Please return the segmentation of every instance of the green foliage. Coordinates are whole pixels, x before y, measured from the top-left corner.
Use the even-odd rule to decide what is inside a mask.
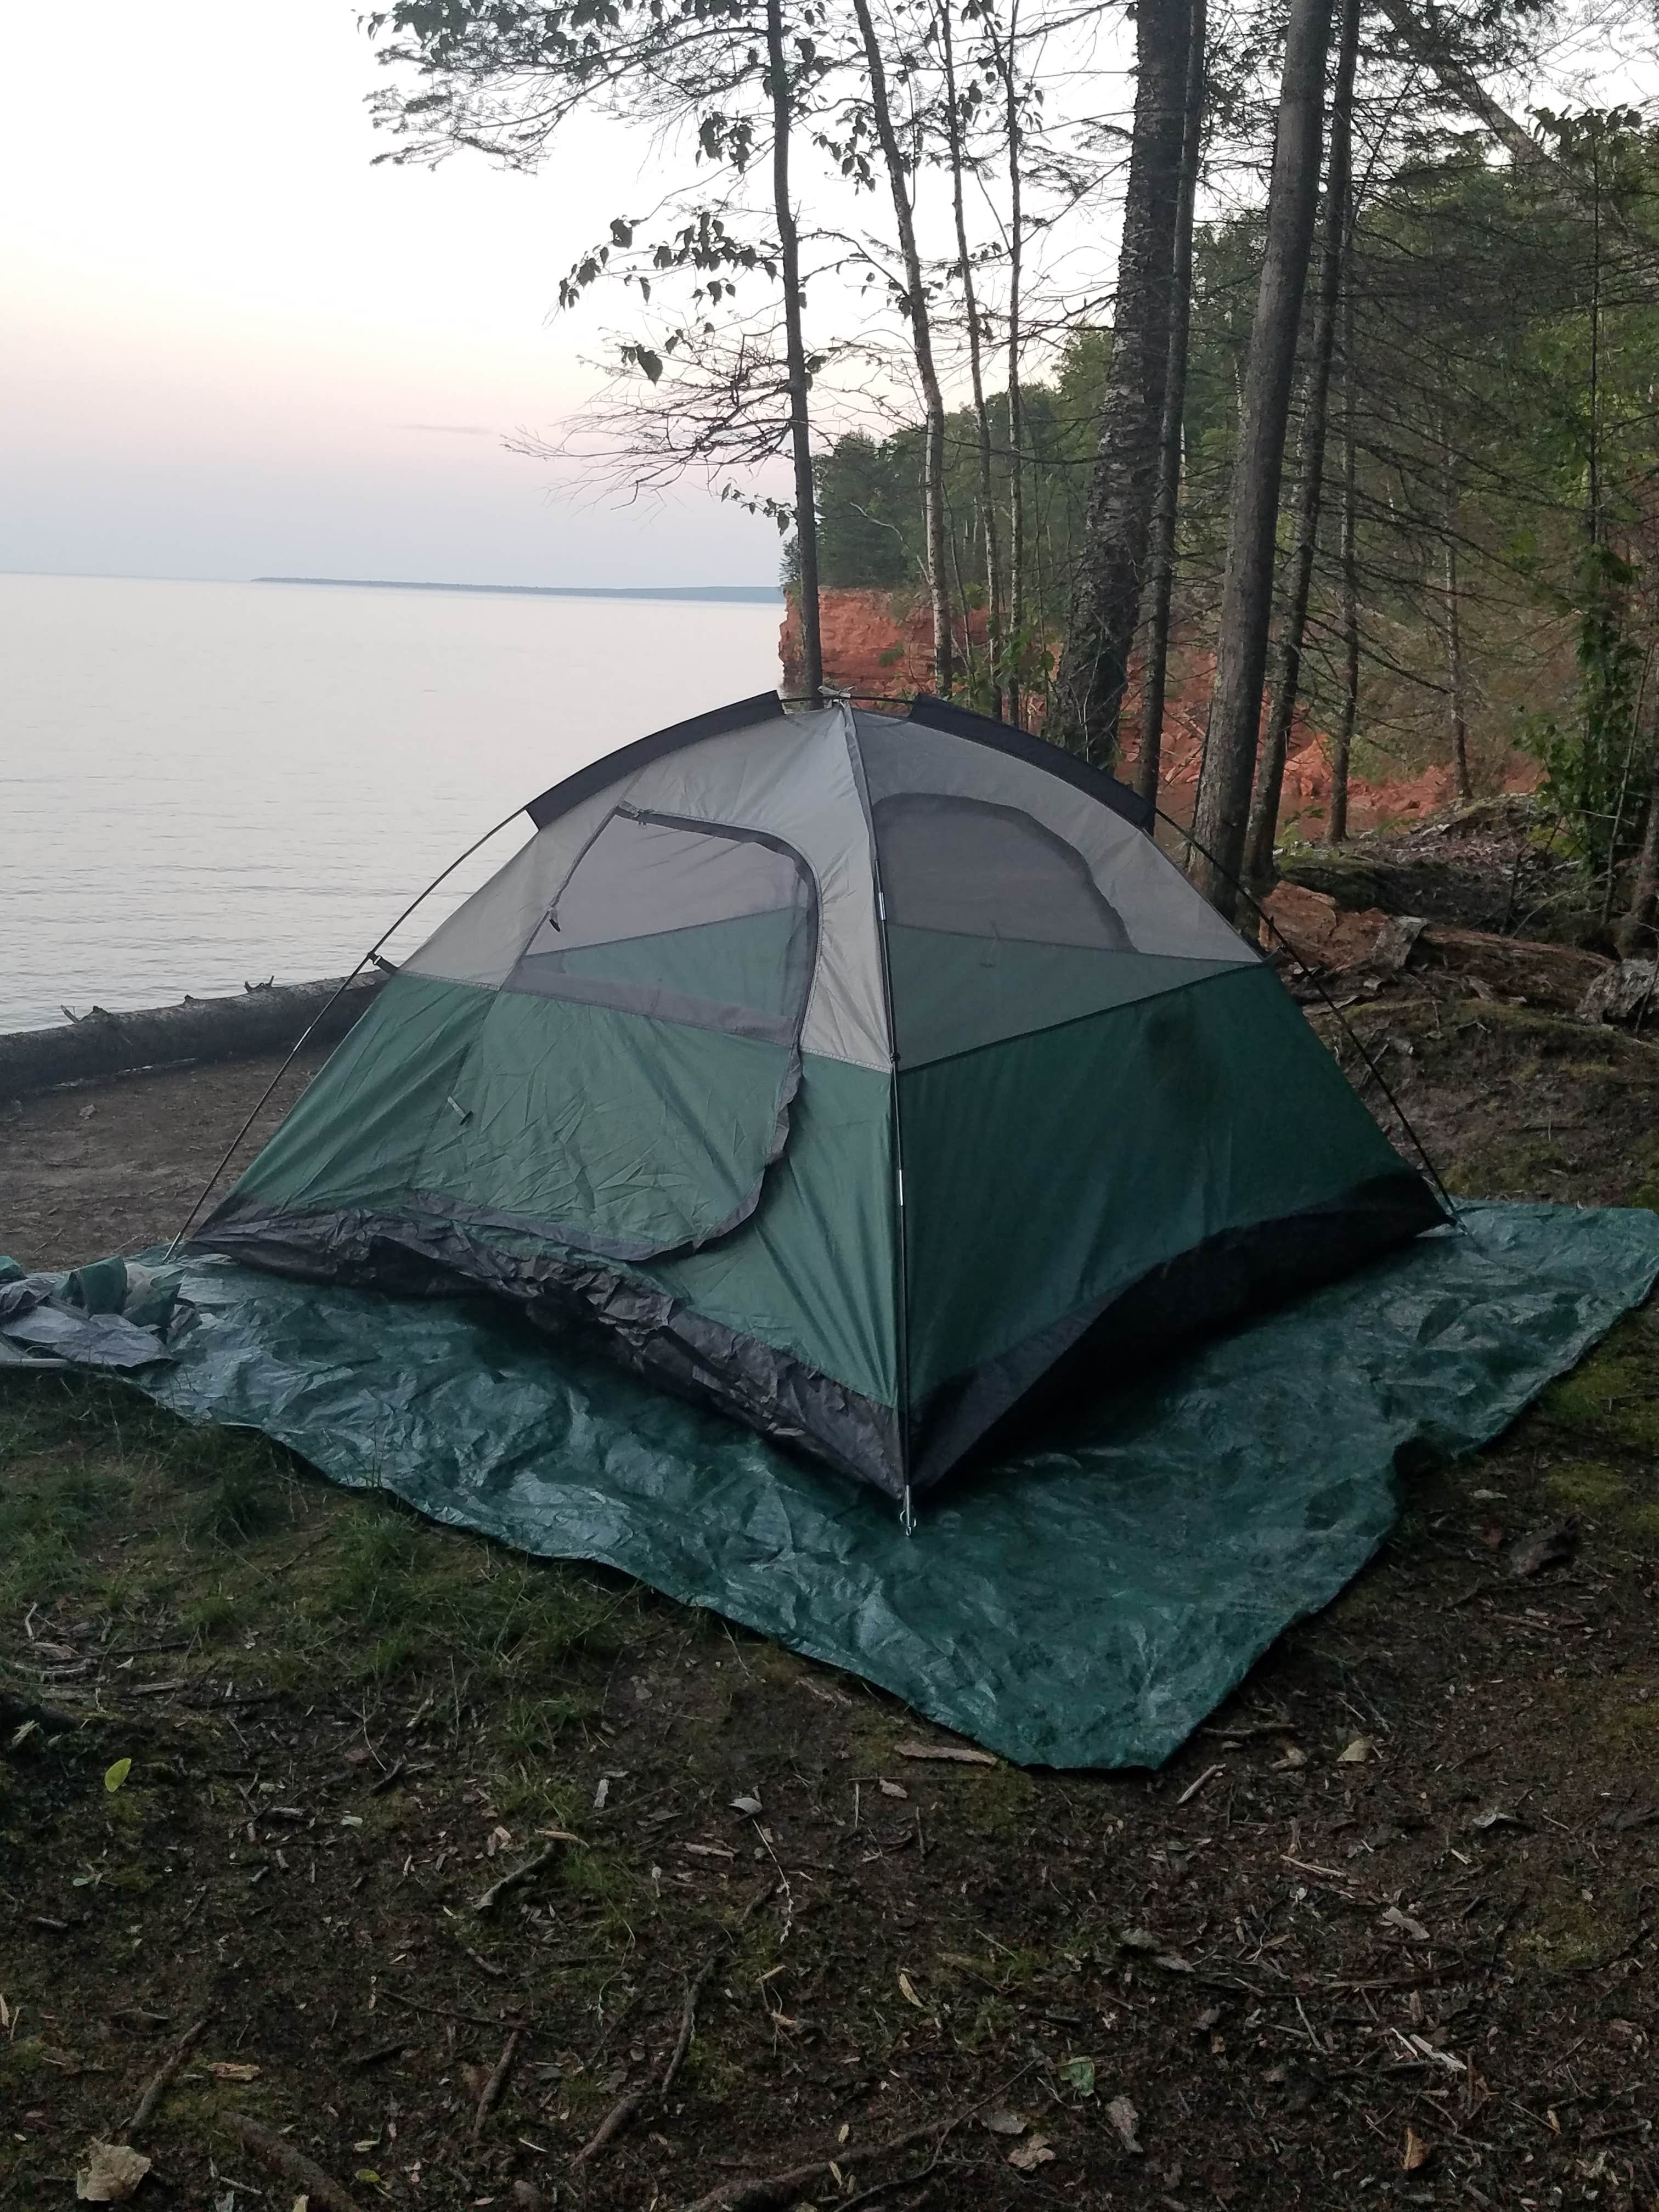
[[[1640,756],[1640,716],[1644,655],[1631,599],[1638,574],[1632,564],[1605,541],[1586,546],[1562,597],[1576,623],[1577,712],[1541,717],[1534,740],[1546,764],[1547,790],[1573,823],[1579,844],[1595,872],[1601,874],[1631,854],[1638,842],[1653,764]]]

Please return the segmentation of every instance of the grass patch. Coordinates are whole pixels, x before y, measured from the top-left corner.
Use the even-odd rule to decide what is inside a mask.
[[[427,1522],[389,1497],[341,1492],[278,1446],[252,1432],[189,1425],[121,1387],[90,1378],[8,1378],[0,1395],[0,1614],[103,1614],[136,1642],[176,1644],[168,1668],[186,1678],[222,1672],[228,1661],[265,1686],[319,1692],[353,1685],[372,1692],[429,1676],[455,1702],[466,1686],[506,1690],[497,1734],[506,1751],[547,1759],[560,1731],[590,1717],[597,1705],[586,1680],[640,1636],[653,1601],[620,1576],[508,1554],[482,1538]]]

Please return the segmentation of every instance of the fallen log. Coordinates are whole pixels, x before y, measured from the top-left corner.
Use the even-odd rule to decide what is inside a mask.
[[[177,1006],[114,1014],[99,1007],[50,1028],[0,1035],[0,1101],[146,1069],[270,1055],[288,1051],[340,988],[337,978],[289,986],[251,985],[238,995],[186,1000]],[[373,969],[349,983],[317,1029],[315,1042],[332,1045],[348,1031],[376,996],[385,978]]]

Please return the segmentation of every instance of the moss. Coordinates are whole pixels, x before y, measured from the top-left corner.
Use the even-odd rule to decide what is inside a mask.
[[[1659,1139],[1639,1147],[1633,1157],[1637,1178],[1629,1200],[1632,1205],[1659,1212]]]
[[[0,2081],[8,2077],[27,2080],[48,2069],[46,2045],[40,2037],[21,2037],[0,2044]]]
[[[1628,1497],[1628,1486],[1624,1477],[1612,1468],[1590,1462],[1571,1462],[1551,1469],[1546,1478],[1546,1487],[1553,1498],[1564,1506],[1588,1515],[1604,1516],[1612,1514]]]
[[[1577,1891],[1553,1885],[1539,1897],[1528,1926],[1516,1937],[1514,1948],[1522,1954],[1529,1954],[1545,1973],[1556,1975],[1580,1972],[1596,1965],[1618,1945],[1618,1929]]]

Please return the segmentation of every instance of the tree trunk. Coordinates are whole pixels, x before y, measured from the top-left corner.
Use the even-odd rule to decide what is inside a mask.
[[[1653,782],[1649,799],[1642,843],[1637,861],[1631,902],[1617,934],[1617,945],[1622,957],[1636,957],[1649,927],[1659,895],[1659,747],[1654,747]]]
[[[1344,0],[1331,120],[1319,283],[1305,386],[1296,534],[1288,600],[1282,620],[1277,678],[1247,836],[1244,880],[1258,900],[1272,888],[1273,854],[1289,739],[1298,695],[1303,649],[1322,509],[1328,396],[1349,222],[1352,105],[1360,15],[1359,0]]]
[[[1468,763],[1465,672],[1462,650],[1455,543],[1449,534],[1444,543],[1443,595],[1447,662],[1449,721],[1456,796],[1467,805],[1474,797]]]
[[[1299,319],[1312,240],[1319,179],[1324,81],[1333,0],[1291,0],[1267,212],[1264,258],[1251,337],[1229,515],[1228,545],[1206,762],[1194,816],[1193,879],[1228,920],[1235,914],[1259,734],[1271,612],[1275,529]]]
[[[774,126],[773,168],[775,215],[779,234],[795,495],[795,514],[802,622],[804,684],[811,705],[822,705],[823,674],[815,484],[812,465],[809,404],[810,383],[804,344],[798,234],[789,191],[790,96],[782,33],[781,0],[767,0],[766,21],[769,69]]]
[[[1344,287],[1341,306],[1341,344],[1343,404],[1341,504],[1340,550],[1343,654],[1343,689],[1338,726],[1333,741],[1330,793],[1326,830],[1327,843],[1346,842],[1352,750],[1358,715],[1360,660],[1357,545],[1357,477],[1352,385],[1353,316],[1352,291]],[[1352,207],[1348,228],[1352,235]]]
[[[997,37],[992,9],[987,5],[984,19],[1004,88],[1006,131],[1009,169],[1010,209],[1006,360],[1009,493],[1009,540],[1007,566],[1007,628],[1009,644],[1006,690],[1008,720],[1017,726],[1024,726],[1021,660],[1024,650],[1025,536],[1023,461],[1023,398],[1020,370],[1023,242],[1021,147],[1016,67],[1018,0],[1012,0],[1006,42]]]
[[[1114,315],[1111,362],[1062,658],[1048,735],[1099,765],[1109,765],[1117,754],[1119,720],[1139,614],[1157,488],[1169,359],[1175,240],[1182,161],[1188,62],[1192,22],[1191,0],[1140,0],[1136,10],[1137,89]]]
[[[927,561],[933,635],[933,685],[938,696],[948,697],[953,687],[953,649],[950,605],[944,489],[945,404],[933,354],[931,325],[903,157],[894,130],[883,61],[867,0],[854,0],[854,9],[863,42],[869,79],[872,114],[887,173],[905,276],[905,307],[926,406],[924,495]]]
[[[1149,573],[1152,599],[1143,653],[1142,704],[1136,787],[1141,796],[1155,805],[1158,795],[1177,522],[1182,470],[1192,283],[1193,234],[1196,187],[1202,149],[1206,83],[1207,0],[1191,0],[1182,159],[1176,204],[1169,341],[1157,487],[1152,524]]]
[[[1000,562],[994,495],[991,428],[983,386],[981,331],[965,219],[961,118],[957,100],[951,15],[952,0],[940,0],[939,20],[945,81],[947,131],[951,173],[954,221],[966,320],[971,390],[976,430],[981,535],[986,575],[988,642],[991,712],[1000,719],[1002,712],[1002,613]]]

